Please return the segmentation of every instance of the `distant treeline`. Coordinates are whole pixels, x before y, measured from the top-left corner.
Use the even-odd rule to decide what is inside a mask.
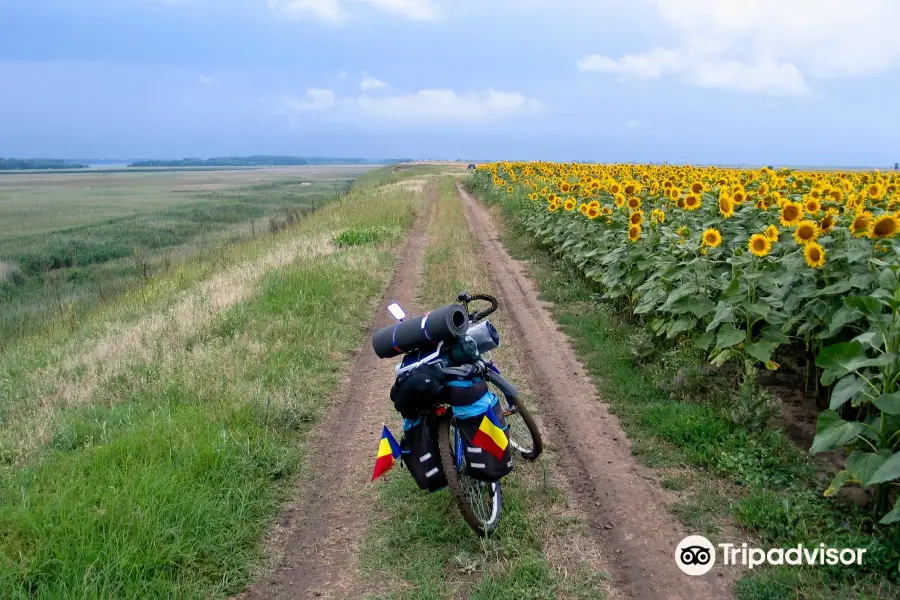
[[[74,169],[89,168],[89,165],[73,163],[60,159],[30,159],[0,158],[0,170],[26,170],[49,169]]]
[[[409,162],[409,159],[396,159],[376,160],[353,158],[330,158],[308,157],[278,156],[250,156],[248,157],[222,157],[205,159],[195,158],[187,158],[179,160],[150,160],[134,162],[127,166],[132,167],[229,167],[252,166],[292,166],[315,165],[350,165],[373,164],[389,164]]]

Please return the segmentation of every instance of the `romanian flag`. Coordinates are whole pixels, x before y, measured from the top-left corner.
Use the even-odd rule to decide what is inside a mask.
[[[390,432],[386,425],[384,425],[373,472],[372,481],[373,481],[391,469],[396,461],[401,456],[401,451],[398,443]]]
[[[508,445],[508,439],[492,406],[487,411],[473,439],[474,444],[494,456],[499,460],[503,459],[505,451]]]

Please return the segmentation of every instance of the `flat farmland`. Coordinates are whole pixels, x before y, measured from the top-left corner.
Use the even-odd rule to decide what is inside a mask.
[[[344,193],[351,181],[370,168],[363,166],[304,167],[193,171],[189,170],[10,174],[0,178],[0,346],[63,316],[73,323],[85,309],[113,300],[133,285],[170,266],[173,260],[213,253],[228,243],[277,228],[304,215]]]
[[[87,225],[100,221],[152,213],[185,204],[218,200],[212,192],[232,192],[257,186],[288,185],[342,181],[356,177],[371,168],[366,166],[328,166],[196,171],[188,170],[150,171],[39,173],[18,173],[0,176],[0,240],[51,232],[62,229]]]

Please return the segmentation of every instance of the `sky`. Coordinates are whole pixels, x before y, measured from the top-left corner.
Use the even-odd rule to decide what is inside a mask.
[[[900,2],[889,0],[389,0],[0,0],[0,156],[83,158],[170,158],[265,154],[345,157],[804,165],[887,167],[900,160]]]

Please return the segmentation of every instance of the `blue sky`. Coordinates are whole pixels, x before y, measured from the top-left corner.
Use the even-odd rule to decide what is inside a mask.
[[[167,157],[268,154],[392,157],[518,159],[887,166],[900,159],[900,2],[891,0],[565,0],[30,0],[0,0],[0,156],[92,157]]]

